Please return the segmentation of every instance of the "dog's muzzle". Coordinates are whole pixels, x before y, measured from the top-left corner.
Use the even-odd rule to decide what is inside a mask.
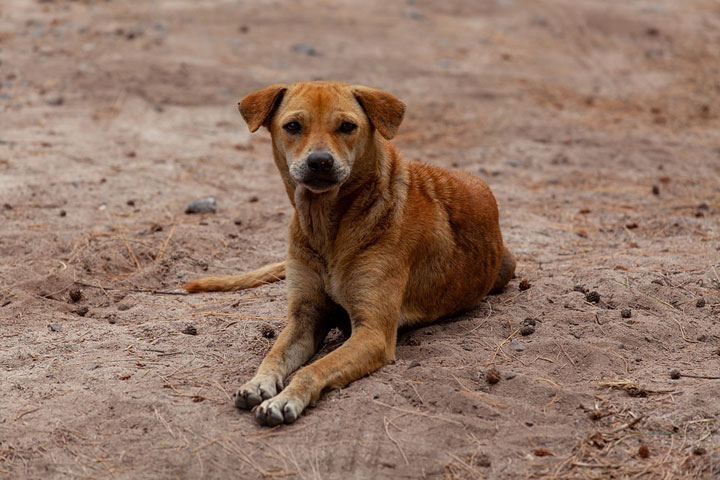
[[[313,190],[326,190],[334,186],[344,179],[342,173],[342,169],[335,160],[332,154],[325,152],[315,152],[308,155],[295,171],[291,172],[297,181],[302,184]]]

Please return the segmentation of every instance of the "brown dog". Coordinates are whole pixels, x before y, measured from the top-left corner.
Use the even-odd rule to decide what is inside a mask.
[[[388,140],[394,136],[403,118],[405,105],[391,94],[366,87],[326,81],[269,86],[244,98],[238,107],[252,133],[264,125],[271,133],[275,161],[295,212],[290,224],[287,260],[239,276],[198,280],[183,286],[189,292],[240,290],[287,277],[288,323],[253,378],[235,394],[235,404],[242,409],[254,408],[255,420],[264,425],[291,423],[327,388],[339,388],[393,361],[398,327],[425,325],[476,306],[488,292],[501,290],[513,276],[516,260],[502,242],[496,202],[486,183],[466,172],[450,172],[419,163],[405,162]],[[337,325],[351,334],[345,343],[331,353],[299,370],[284,389],[283,384],[289,375],[310,360],[322,344],[329,330]]]

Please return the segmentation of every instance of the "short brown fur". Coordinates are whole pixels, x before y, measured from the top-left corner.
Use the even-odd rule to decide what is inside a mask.
[[[394,360],[398,327],[425,325],[476,306],[490,291],[500,291],[514,275],[515,258],[502,242],[496,201],[486,183],[466,172],[451,172],[423,164],[405,161],[387,140],[395,136],[406,106],[391,94],[365,87],[332,82],[312,82],[272,86],[248,96],[238,106],[251,131],[265,124],[272,136],[274,158],[295,211],[289,227],[287,260],[237,277],[204,279],[184,285],[189,292],[242,289],[287,277],[288,301],[288,324],[252,379],[238,390],[234,401],[239,408],[253,408],[260,424],[291,423],[327,388],[340,388]],[[332,154],[342,181],[328,189],[311,188],[296,179],[309,153],[322,150]],[[341,347],[299,370],[290,383],[283,389],[286,378],[314,356],[331,327],[349,325],[351,335]],[[284,130],[291,120],[302,125],[302,134],[291,134]],[[351,134],[339,133],[338,126],[343,121],[357,125]]]

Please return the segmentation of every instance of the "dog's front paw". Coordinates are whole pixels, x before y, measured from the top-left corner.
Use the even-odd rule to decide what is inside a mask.
[[[264,402],[254,409],[254,416],[257,422],[262,425],[273,426],[284,423],[288,424],[292,423],[300,416],[306,405],[304,401],[293,394],[281,394]]]
[[[262,402],[275,396],[283,388],[281,380],[268,376],[257,376],[243,385],[234,395],[234,400],[236,407],[247,410],[251,409]]]

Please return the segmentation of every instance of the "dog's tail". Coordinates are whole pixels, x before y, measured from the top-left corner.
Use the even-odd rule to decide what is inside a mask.
[[[190,282],[181,287],[189,293],[221,291],[234,291],[252,288],[265,284],[275,282],[285,278],[285,261],[266,265],[260,268],[237,276],[219,277],[209,277]]]

